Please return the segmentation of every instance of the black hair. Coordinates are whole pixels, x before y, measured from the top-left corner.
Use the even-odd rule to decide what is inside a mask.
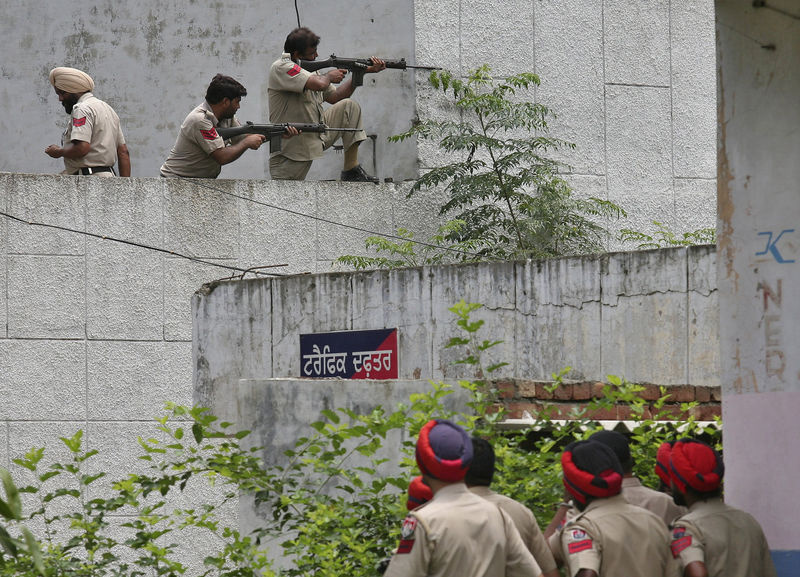
[[[246,96],[247,92],[243,85],[231,77],[220,74],[214,76],[208,87],[205,99],[210,104],[217,104],[225,98],[232,100]]]
[[[492,445],[484,439],[476,437],[472,437],[473,453],[473,458],[465,477],[466,484],[472,486],[489,486],[492,482],[495,470],[495,454]]]
[[[302,53],[312,47],[316,48],[320,42],[320,38],[307,27],[299,27],[290,32],[286,39],[284,46],[284,52],[291,54],[297,52]]]
[[[602,430],[590,435],[589,440],[595,441],[604,444],[613,450],[622,466],[624,473],[632,473],[634,464],[631,453],[628,439],[622,434],[616,431]]]

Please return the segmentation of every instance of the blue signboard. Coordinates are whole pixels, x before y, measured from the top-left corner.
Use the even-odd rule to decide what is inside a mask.
[[[397,343],[397,328],[389,329],[329,332],[300,335],[301,377],[335,377],[347,379],[398,379],[399,363]]]

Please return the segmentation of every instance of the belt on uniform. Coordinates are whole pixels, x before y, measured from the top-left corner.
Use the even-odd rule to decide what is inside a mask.
[[[99,167],[83,167],[79,169],[75,174],[89,175],[100,172],[113,172],[113,168],[108,166],[101,166]]]

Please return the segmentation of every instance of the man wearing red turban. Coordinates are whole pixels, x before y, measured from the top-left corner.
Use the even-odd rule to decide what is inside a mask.
[[[611,448],[599,442],[590,440],[574,442],[567,446],[562,456],[563,483],[580,513],[549,540],[557,560],[565,559],[568,577],[619,577],[625,575],[639,575],[651,577],[671,576],[676,568],[668,550],[669,538],[668,530],[660,518],[650,511],[627,502],[621,494],[623,470],[618,458]]]
[[[385,573],[387,577],[523,577],[541,577],[541,570],[523,542],[511,519],[495,505],[470,492],[463,480],[474,454],[470,438],[462,428],[448,420],[438,419],[427,423],[420,432],[416,447],[416,459],[424,481],[432,490],[433,498],[410,512],[403,523],[400,543]]]
[[[689,512],[673,523],[671,548],[673,556],[680,561],[682,577],[774,577],[776,573],[767,542],[760,525],[752,516],[745,512],[726,505],[721,498],[721,484],[724,474],[724,464],[720,455],[705,443],[692,439],[681,439],[673,445],[670,455],[670,477],[674,501],[678,504],[688,506]]]

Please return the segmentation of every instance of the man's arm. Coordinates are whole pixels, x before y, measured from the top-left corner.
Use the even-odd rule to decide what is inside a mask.
[[[688,564],[685,568],[683,573],[683,577],[708,577],[708,573],[704,562],[700,561],[695,561]]]
[[[119,172],[119,176],[124,177],[131,177],[131,165],[129,152],[127,148],[126,144],[122,144],[117,147],[117,152]]]
[[[257,150],[266,139],[262,134],[249,134],[239,142],[230,146],[220,148],[211,152],[211,156],[218,164],[223,165],[227,164],[236,160],[248,149]]]
[[[324,100],[330,104],[334,104],[342,99],[349,98],[354,92],[356,87],[352,84],[352,75],[347,80],[338,87],[335,92],[329,94]],[[377,73],[386,68],[385,61],[375,57],[371,57],[373,64],[364,70],[365,73]],[[338,72],[346,73],[345,69]],[[342,78],[345,76],[342,73]]]
[[[49,146],[45,149],[45,153],[52,158],[62,158],[77,159],[86,156],[90,150],[90,143],[85,141],[74,140],[62,147],[54,144]]]

